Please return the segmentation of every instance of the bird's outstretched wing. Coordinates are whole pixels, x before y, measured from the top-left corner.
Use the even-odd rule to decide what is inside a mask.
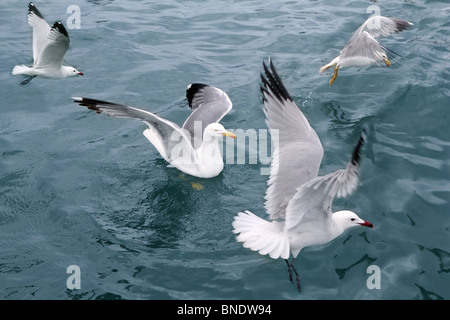
[[[28,6],[28,22],[29,26],[33,28],[33,55],[34,65],[37,61],[43,47],[47,42],[47,36],[49,35],[51,28],[49,24],[46,21],[43,16],[33,3],[30,2]]]
[[[264,75],[261,75],[262,83],[261,89],[262,93],[267,126],[271,132],[274,148],[273,152],[268,186],[265,197],[265,207],[271,219],[284,218],[287,205],[299,186],[317,176],[323,155],[323,148],[316,133],[290,96],[274,67],[273,63],[269,59],[269,67],[264,63]]]
[[[61,67],[64,56],[69,48],[70,42],[69,36],[67,31],[64,26],[61,22],[55,22],[49,32],[46,43],[43,46],[35,63],[34,68],[43,68],[48,67],[53,68],[57,68]]]
[[[232,108],[232,103],[225,92],[218,88],[204,84],[199,83],[189,84],[186,91],[186,96],[188,100],[190,108],[193,110],[191,115],[186,120],[182,127],[190,133],[192,146],[193,145],[194,149],[198,149],[202,142],[203,131],[209,124],[219,122]]]
[[[358,142],[352,153],[351,159],[346,168],[327,175],[317,177],[299,187],[297,191],[291,200],[286,210],[285,231],[297,227],[300,223],[304,223],[308,221],[314,220],[325,221],[332,212],[331,208],[334,197],[344,197],[352,193],[356,188],[359,180],[358,167],[361,159],[360,154],[362,147],[366,140],[366,130],[363,130]]]
[[[412,23],[407,21],[395,18],[386,17],[382,16],[376,16],[376,15],[369,18],[356,30],[355,34],[360,34],[365,31],[369,33],[373,37],[375,38],[379,36],[386,36],[403,31],[413,25]]]
[[[150,112],[140,109],[124,105],[88,98],[73,97],[75,103],[86,107],[99,113],[104,113],[110,116],[121,118],[134,118],[143,121],[152,130],[152,141],[151,141],[166,161],[171,162],[173,161],[172,149],[181,143],[186,143],[185,147],[189,149],[190,143],[189,138],[178,125],[168,120],[162,118]]]

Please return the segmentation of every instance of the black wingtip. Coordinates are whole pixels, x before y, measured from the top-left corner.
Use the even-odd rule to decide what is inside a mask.
[[[261,72],[261,79],[263,86],[261,87],[261,91],[263,95],[263,101],[266,93],[268,93],[268,89],[270,89],[277,99],[282,101],[287,100],[293,101],[276,70],[271,58],[268,59],[268,60],[269,68],[266,64],[264,60],[263,63],[264,74]]]
[[[63,24],[59,21],[58,21],[54,22],[52,29],[56,29],[61,33],[67,37],[69,36],[67,31]]]
[[[360,153],[363,146],[366,142],[367,141],[368,129],[369,128],[366,127],[362,128],[361,134],[357,144],[353,151],[351,161],[352,164],[356,166],[359,165],[360,161],[361,161],[361,157]]]
[[[396,28],[396,32],[401,32],[412,27],[413,25],[414,24],[408,21],[397,19],[391,19],[395,22]]]
[[[28,14],[34,13],[35,14],[39,17],[43,19],[44,19],[43,15],[40,12],[32,2],[31,1],[28,5]]]
[[[90,108],[88,107],[93,107],[97,104],[92,99],[80,97],[72,97],[74,103],[76,103],[80,105],[80,106],[84,106]]]
[[[81,106],[88,108],[88,109],[96,111],[97,113],[101,113],[103,111],[96,105],[98,104],[102,104],[104,105],[111,104],[111,103],[104,101],[94,99],[79,97],[72,97],[74,103],[77,103]]]
[[[192,110],[193,106],[192,104],[194,99],[194,98],[197,93],[204,88],[209,86],[209,85],[201,83],[192,83],[187,86],[186,94],[186,98],[188,99],[189,106]]]

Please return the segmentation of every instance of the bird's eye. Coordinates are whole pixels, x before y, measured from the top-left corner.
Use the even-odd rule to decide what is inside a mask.
[[[351,218],[351,221],[355,221],[355,218]]]

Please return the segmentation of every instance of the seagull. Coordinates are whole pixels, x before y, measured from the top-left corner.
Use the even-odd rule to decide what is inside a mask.
[[[271,60],[269,60],[270,69],[263,63],[265,75],[261,75],[264,110],[268,127],[271,131],[278,130],[278,141],[274,141],[274,147],[269,178],[265,198],[265,207],[269,217],[269,221],[259,217],[250,211],[239,212],[232,222],[233,233],[238,234],[236,240],[243,243],[244,247],[276,259],[283,258],[288,266],[289,279],[293,283],[292,272],[296,274],[296,286],[300,293],[300,279],[294,265],[295,259],[303,248],[328,243],[343,233],[346,229],[356,226],[364,226],[374,228],[372,224],[361,219],[356,213],[346,210],[332,212],[332,204],[334,197],[345,197],[356,189],[358,181],[358,166],[361,160],[360,151],[366,139],[366,131],[362,133],[346,168],[323,176],[317,176],[324,151],[318,136],[298,107],[293,101],[277,73]],[[292,253],[292,261],[288,260]]]
[[[89,98],[73,97],[75,103],[100,113],[119,118],[134,118],[142,121],[149,127],[142,133],[151,142],[161,155],[170,165],[189,175],[201,178],[211,178],[220,174],[225,167],[218,142],[218,138],[223,136],[237,138],[234,134],[226,130],[219,122],[232,108],[232,103],[226,93],[220,89],[206,84],[194,83],[187,86],[186,95],[192,113],[186,120],[181,128],[176,124],[153,113],[133,107]]]
[[[356,66],[358,67],[367,66],[371,64],[384,62],[389,68],[392,64],[388,59],[386,50],[395,53],[379,44],[375,38],[379,36],[388,36],[394,33],[400,32],[412,26],[413,23],[403,20],[381,16],[372,16],[363,23],[353,34],[345,46],[341,51],[339,56],[335,58],[329,63],[320,68],[319,72],[321,73],[331,67],[335,67],[333,75],[329,83],[331,87],[338,74],[338,68],[343,67]]]
[[[62,66],[64,56],[68,49],[70,44],[68,32],[62,23],[58,21],[54,22],[52,27],[46,22],[43,16],[31,1],[28,5],[28,23],[33,29],[33,67],[28,67],[24,65],[16,65],[12,71],[12,75],[23,74],[31,76],[20,83],[23,85],[31,81],[34,77],[39,76],[45,78],[49,78],[56,79],[79,75],[83,76],[83,73],[70,66]]]

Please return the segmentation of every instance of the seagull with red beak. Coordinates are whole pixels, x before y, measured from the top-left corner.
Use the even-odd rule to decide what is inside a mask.
[[[62,23],[57,20],[52,27],[47,23],[43,16],[33,4],[29,2],[28,11],[28,23],[33,29],[33,57],[34,61],[32,67],[28,67],[24,65],[16,65],[12,71],[12,75],[16,75],[20,74],[29,75],[30,77],[21,82],[22,85],[26,84],[37,76],[53,79],[58,79],[80,75],[84,74],[73,67],[62,65],[63,59],[69,47],[70,43],[68,32]]]

